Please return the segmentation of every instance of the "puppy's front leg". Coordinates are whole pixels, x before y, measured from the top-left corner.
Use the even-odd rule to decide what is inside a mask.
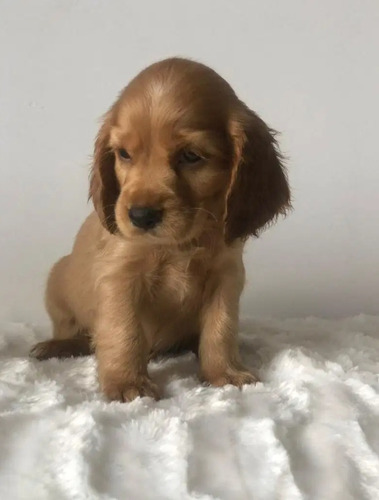
[[[215,386],[222,386],[230,384],[240,387],[245,384],[255,383],[260,380],[257,376],[249,372],[242,364],[240,360],[237,335],[238,331],[238,315],[240,294],[243,287],[241,273],[227,272],[216,277],[217,281],[210,285],[206,298],[201,317],[202,323],[199,352],[201,376],[203,380]]]
[[[158,392],[148,375],[147,369],[148,359],[148,348],[147,341],[135,311],[132,294],[125,290],[125,286],[118,289],[114,282],[104,282],[98,287],[99,297],[99,305],[94,336],[99,378],[101,388],[109,400],[130,401],[139,396],[148,396],[158,399]]]

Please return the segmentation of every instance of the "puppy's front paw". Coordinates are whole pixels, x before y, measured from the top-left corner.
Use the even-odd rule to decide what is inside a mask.
[[[240,388],[246,384],[254,384],[260,381],[258,376],[246,370],[232,367],[228,367],[223,373],[217,372],[208,372],[206,376],[203,377],[203,380],[216,387],[221,387],[230,384],[236,386]]]
[[[138,397],[151,397],[159,401],[159,395],[157,386],[153,383],[149,377],[144,376],[135,381],[119,383],[111,382],[107,383],[106,381],[101,384],[103,392],[110,401],[115,401],[126,402],[131,401]]]

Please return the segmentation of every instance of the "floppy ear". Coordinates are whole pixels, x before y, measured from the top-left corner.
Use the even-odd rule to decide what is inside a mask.
[[[114,154],[109,144],[110,124],[110,112],[105,117],[102,127],[101,127],[95,142],[93,161],[90,178],[89,198],[92,198],[93,204],[102,224],[109,232],[114,233],[118,230],[115,218],[115,205],[120,192],[119,185],[115,173],[115,161]]]
[[[290,192],[285,171],[273,132],[256,114],[241,103],[240,113],[231,120],[230,131],[233,147],[233,161],[230,185],[227,193],[225,219],[225,239],[229,244],[237,238],[246,239],[251,235],[258,236],[260,230],[280,214],[285,214],[290,207]]]

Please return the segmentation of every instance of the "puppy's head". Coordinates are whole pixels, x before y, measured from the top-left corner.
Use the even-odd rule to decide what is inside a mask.
[[[182,59],[169,59],[153,65],[144,70],[124,89],[119,98],[106,115],[96,141],[90,186],[90,195],[102,223],[112,233],[118,232],[127,238],[155,239],[163,243],[184,242],[212,230],[221,231],[227,243],[254,235],[279,214],[285,212],[290,202],[289,188],[272,133],[262,120],[239,100],[227,82],[205,65]]]

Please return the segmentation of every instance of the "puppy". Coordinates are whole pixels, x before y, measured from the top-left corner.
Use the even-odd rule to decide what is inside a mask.
[[[210,68],[190,60],[175,58],[152,64],[131,81],[105,116],[96,140],[90,182],[90,194],[95,210],[85,221],[76,238],[72,253],[56,263],[47,282],[46,305],[53,324],[53,339],[36,345],[31,354],[38,359],[83,355],[96,352],[100,385],[109,400],[129,401],[139,396],[158,397],[158,391],[147,371],[149,359],[161,353],[192,346],[198,352],[201,379],[215,386],[231,384],[239,387],[257,381],[257,376],[249,372],[240,361],[237,342],[239,299],[244,285],[243,247],[248,236],[255,236],[280,214],[285,214],[290,205],[290,192],[273,133],[259,117],[239,100],[229,84]]]

